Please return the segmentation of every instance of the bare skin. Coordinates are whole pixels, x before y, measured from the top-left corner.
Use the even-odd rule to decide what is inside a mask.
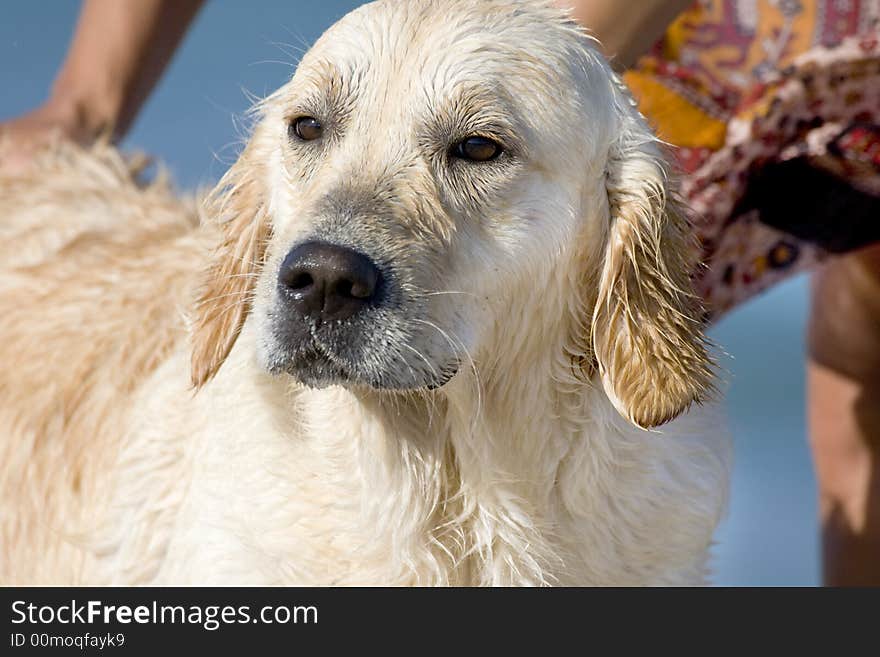
[[[131,125],[139,109],[157,82],[204,0],[84,0],[75,33],[66,58],[55,80],[49,97],[43,105],[22,116],[0,125],[0,138],[4,143],[4,154],[0,164],[0,173],[14,173],[25,168],[36,153],[54,138],[60,137],[87,145],[104,135],[114,140],[121,138]]]
[[[822,519],[825,583],[835,585],[880,584],[880,436],[880,246],[835,260],[814,277],[810,330],[810,360],[808,366],[809,411],[812,449],[818,476]],[[104,135],[116,140],[123,136],[171,58],[204,0],[85,0],[74,38],[48,100],[34,111],[0,126],[0,141],[4,147],[0,175],[24,170],[35,154],[56,136],[87,144]],[[629,67],[656,42],[676,15],[691,5],[693,0],[641,0],[637,4],[614,0],[557,0],[558,5],[573,9],[573,16],[594,33],[618,69]]]
[[[682,12],[694,4],[692,0],[640,0],[636,2],[622,2],[618,0],[556,0],[556,4],[565,8],[571,8],[573,17],[590,30],[600,41],[605,52],[611,59],[616,69],[625,69],[630,67],[659,40],[670,23]]]
[[[880,246],[875,246],[831,262],[814,275],[809,333],[808,389],[812,449],[818,478],[820,509],[823,525],[823,563],[825,583],[834,586],[880,585]]]

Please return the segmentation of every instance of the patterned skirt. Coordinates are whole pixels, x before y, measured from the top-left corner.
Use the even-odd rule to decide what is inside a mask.
[[[705,266],[695,273],[696,286],[714,318],[791,274],[807,269],[832,254],[847,252],[880,240],[880,0],[702,0],[673,23],[660,43],[624,77],[661,138],[671,144],[681,172],[682,193],[702,245]]]

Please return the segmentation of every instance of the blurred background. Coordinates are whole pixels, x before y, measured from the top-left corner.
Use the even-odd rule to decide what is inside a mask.
[[[804,395],[804,333],[808,283],[802,276],[783,284],[725,317],[713,328],[712,337],[724,352],[720,359],[727,372],[727,407],[734,435],[736,461],[728,516],[717,532],[713,560],[715,585],[782,585],[811,586],[819,584],[819,534],[814,476],[806,439]],[[230,0],[208,1],[165,76],[140,115],[122,147],[149,152],[167,165],[182,192],[213,184],[235,158],[247,131],[241,116],[255,98],[269,94],[288,79],[299,56],[331,23],[360,3],[350,0],[237,2]],[[80,6],[75,0],[48,3],[25,0],[4,0],[0,25],[0,122],[29,110],[45,99],[57,68],[65,53]]]

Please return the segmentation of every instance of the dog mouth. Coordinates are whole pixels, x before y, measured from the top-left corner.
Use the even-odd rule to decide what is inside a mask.
[[[435,381],[426,385],[426,388],[431,391],[439,389],[445,386],[458,372],[458,366],[450,366],[440,371],[440,377]]]
[[[321,388],[336,384],[357,383],[357,378],[344,363],[333,357],[329,350],[315,340],[310,340],[309,343],[300,348],[284,369],[289,374],[308,387]]]
[[[339,350],[322,339],[318,327],[313,327],[294,349],[284,349],[283,354],[270,360],[268,370],[274,374],[286,373],[308,388],[320,389],[335,385],[346,387],[363,387],[375,390],[395,391],[438,390],[447,384],[459,372],[460,364],[458,358],[450,358],[442,365],[433,365],[423,357],[416,359],[422,368],[391,360],[387,363],[380,350],[360,358],[340,355]],[[411,346],[412,353],[418,353]],[[401,351],[392,348],[388,351]]]

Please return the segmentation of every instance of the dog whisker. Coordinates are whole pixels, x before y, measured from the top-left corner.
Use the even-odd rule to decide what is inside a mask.
[[[475,363],[469,351],[458,337],[453,338],[449,333],[430,321],[419,318],[415,318],[415,322],[427,325],[437,331],[447,342],[454,351],[463,353],[469,362],[470,368],[473,374],[473,379],[477,401],[474,413],[471,421],[472,429],[477,425],[482,407],[482,383]]]
[[[469,292],[461,291],[450,290],[446,291],[442,291],[426,292],[421,294],[424,296],[431,296],[454,295],[463,295],[478,298],[478,295]]]

